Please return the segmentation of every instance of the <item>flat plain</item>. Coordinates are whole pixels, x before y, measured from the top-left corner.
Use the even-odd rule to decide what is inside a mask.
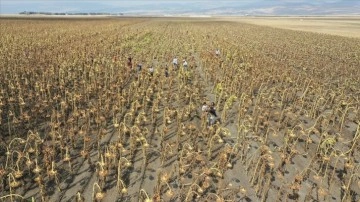
[[[258,25],[262,25],[279,28],[286,29],[319,33],[326,34],[360,38],[360,16],[313,16],[301,17],[297,17],[242,17],[234,18],[226,17],[227,20],[249,23]]]
[[[359,20],[354,17],[259,18],[247,17],[241,18],[219,17],[213,18],[99,17],[95,18],[73,17],[15,17],[1,17],[0,54],[0,201],[210,201],[360,201],[360,70],[360,55]],[[201,111],[203,103],[215,103],[219,123],[209,126],[207,114]],[[173,64],[173,58],[178,58],[178,66]],[[185,59],[189,67],[182,65]],[[216,49],[220,51],[219,55],[214,54]]]

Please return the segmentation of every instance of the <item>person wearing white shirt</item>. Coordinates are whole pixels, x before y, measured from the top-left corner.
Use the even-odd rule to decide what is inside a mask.
[[[188,68],[188,64],[186,60],[184,58],[183,63],[184,70],[187,70]]]
[[[215,52],[216,56],[219,56],[220,54],[220,50],[218,49],[217,48]]]
[[[149,73],[152,77],[153,76],[154,70],[154,69],[151,65],[149,68]]]
[[[209,107],[208,106],[206,102],[204,102],[202,106],[202,112],[207,112]]]
[[[175,57],[172,62],[175,69],[177,68],[178,64],[178,60],[176,56]]]

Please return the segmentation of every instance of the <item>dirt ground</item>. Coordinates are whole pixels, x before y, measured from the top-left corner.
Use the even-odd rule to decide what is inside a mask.
[[[360,40],[355,37],[344,37],[298,32],[286,29],[276,29],[251,24],[258,23],[275,26],[297,26],[291,23],[301,19],[213,19],[176,19],[152,18],[120,19],[122,18],[87,20],[3,20],[7,35],[0,36],[6,51],[0,51],[3,61],[0,77],[4,91],[1,95],[2,118],[1,133],[0,152],[9,154],[0,156],[0,201],[20,200],[53,201],[147,201],[221,201],[290,201],[360,201],[359,169],[360,115],[359,48]],[[201,108],[204,102],[215,102],[220,123],[208,127]],[[131,72],[126,64],[129,54],[133,58],[134,68]],[[323,20],[308,19],[312,28]],[[173,57],[178,57],[179,67],[172,65]],[[190,65],[187,69],[181,64],[185,58]],[[138,63],[144,64],[141,70],[134,70]],[[30,94],[16,89],[32,89]],[[153,74],[148,73],[150,65],[155,69]],[[169,77],[164,76],[165,68],[169,69]],[[22,95],[25,105],[16,99]],[[214,55],[218,47],[220,54]]]
[[[360,38],[360,16],[329,16],[327,17],[240,17],[236,18],[226,17],[223,18],[231,21],[235,21],[267,26],[285,29],[289,29],[293,30],[313,32],[327,34],[343,36],[347,37],[351,37]]]

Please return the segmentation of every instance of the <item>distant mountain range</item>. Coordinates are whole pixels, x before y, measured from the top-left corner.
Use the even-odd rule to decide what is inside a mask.
[[[33,1],[34,3],[30,0],[23,4],[17,6],[16,1],[2,0],[2,12],[9,13],[18,13],[27,14],[31,13],[60,14],[75,14],[79,13],[84,14],[107,14],[116,15],[120,14],[127,15],[163,15],[167,16],[176,15],[255,15],[360,15],[360,0],[250,0],[240,0],[236,1],[232,0],[217,1],[211,0],[199,0],[189,1],[185,0],[181,1],[174,0],[170,1],[157,0],[139,1],[78,1],[65,1]],[[26,9],[20,10],[21,6]],[[53,2],[47,4],[44,2]]]
[[[213,4],[208,4],[201,2],[186,3],[186,2],[171,3],[155,4],[146,4],[141,6],[127,7],[126,9],[116,8],[112,8],[109,12],[120,12],[125,14],[145,14],[152,15],[150,14],[167,15],[190,15],[194,14],[201,15],[360,15],[360,0],[350,0],[329,2],[321,1],[307,1],[299,2],[287,0],[279,0],[275,1],[262,1],[260,4],[258,0],[251,3],[235,3],[231,4],[228,0],[229,3],[225,5],[224,1]]]

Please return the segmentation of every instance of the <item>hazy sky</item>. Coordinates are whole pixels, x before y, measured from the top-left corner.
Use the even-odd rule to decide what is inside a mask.
[[[91,0],[7,0],[0,0],[0,13],[5,14],[18,13],[24,11],[49,12],[99,12],[122,13],[165,13],[169,14],[174,13],[197,13],[201,14],[222,13],[250,12],[268,14],[276,14],[276,12],[285,12],[295,10],[299,12],[319,12],[324,12],[325,9],[338,12],[345,14],[350,11],[352,15],[356,9],[360,8],[360,0],[236,0],[197,0],[193,1],[187,0],[166,0],[168,1],[160,0],[105,0],[101,1]]]

